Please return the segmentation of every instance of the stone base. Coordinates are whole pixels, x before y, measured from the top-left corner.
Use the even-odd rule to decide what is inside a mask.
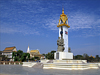
[[[58,52],[54,53],[54,59],[58,60],[62,60],[73,59],[73,53],[63,52]]]
[[[99,69],[98,65],[93,63],[94,64],[89,63],[91,64],[85,63],[87,64],[72,64],[60,63],[56,64],[58,63],[45,63],[43,69],[58,69],[71,70],[80,70],[93,69]]]
[[[99,69],[99,65],[94,63],[87,63],[87,60],[53,60],[53,62],[51,63],[42,63],[44,64],[43,69],[58,69],[71,70],[80,70],[93,69]]]

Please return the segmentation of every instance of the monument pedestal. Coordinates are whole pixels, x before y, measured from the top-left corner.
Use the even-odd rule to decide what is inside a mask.
[[[65,52],[58,52],[54,53],[54,59],[58,60],[62,60],[73,59],[73,53]]]

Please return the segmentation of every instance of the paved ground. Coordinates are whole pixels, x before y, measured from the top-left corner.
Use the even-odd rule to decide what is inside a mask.
[[[37,64],[32,67],[34,68],[43,68],[43,63],[38,62]],[[53,60],[51,60],[46,63],[53,63]]]

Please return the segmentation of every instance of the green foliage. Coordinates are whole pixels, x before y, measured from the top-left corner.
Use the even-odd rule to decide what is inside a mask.
[[[93,57],[89,57],[88,61],[90,62],[94,62],[94,58]]]
[[[32,58],[33,62],[35,59],[33,56]]]
[[[93,56],[90,56],[89,58],[88,54],[84,53],[83,55],[78,55],[74,56],[74,59],[79,60],[87,60],[89,62],[100,62],[100,58],[99,55],[96,55],[95,59]]]
[[[0,55],[0,56],[2,59],[0,61],[6,61],[10,59],[8,58],[4,55]]]
[[[30,59],[30,54],[28,53],[23,53],[23,51],[21,50],[16,51],[18,52],[13,52],[12,54],[12,58],[14,58],[14,61],[25,61]]]
[[[30,54],[28,53],[23,53],[21,57],[21,60],[22,62],[30,59]]]
[[[50,56],[52,56],[50,52],[46,55],[47,60],[48,59],[52,59],[52,57]]]
[[[18,50],[17,53],[17,57],[18,55],[20,59],[23,53],[23,51],[22,50]]]
[[[41,54],[44,56],[46,56],[46,54]]]
[[[88,54],[84,53],[83,56],[85,60],[88,60],[89,58]]]
[[[99,55],[96,55],[96,60],[98,63],[100,59]]]
[[[38,57],[34,57],[35,60],[40,60],[40,58]]]
[[[96,55],[96,59],[99,59],[99,55]]]
[[[54,53],[57,51],[53,51],[49,52],[47,55],[46,53],[46,58],[49,59],[54,59]]]
[[[27,60],[26,59],[27,54],[25,53],[23,53],[21,57],[21,60],[22,62]]]
[[[46,59],[46,54],[42,54],[44,56],[45,56]]]
[[[33,57],[28,60],[32,61],[35,61],[35,58]]]
[[[17,52],[13,52],[12,54],[12,58],[17,56]]]
[[[75,58],[74,59],[80,60],[79,59],[83,60],[83,56],[81,55],[77,55],[73,57]]]
[[[19,61],[19,57],[17,55],[14,59],[14,61]]]
[[[0,51],[0,55],[2,55],[2,51]]]

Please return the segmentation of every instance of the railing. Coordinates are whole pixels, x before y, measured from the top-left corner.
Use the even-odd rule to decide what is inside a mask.
[[[12,64],[13,65],[20,65],[24,63],[17,61],[16,62],[12,61],[0,61],[0,64],[7,65],[5,64],[10,65]]]

